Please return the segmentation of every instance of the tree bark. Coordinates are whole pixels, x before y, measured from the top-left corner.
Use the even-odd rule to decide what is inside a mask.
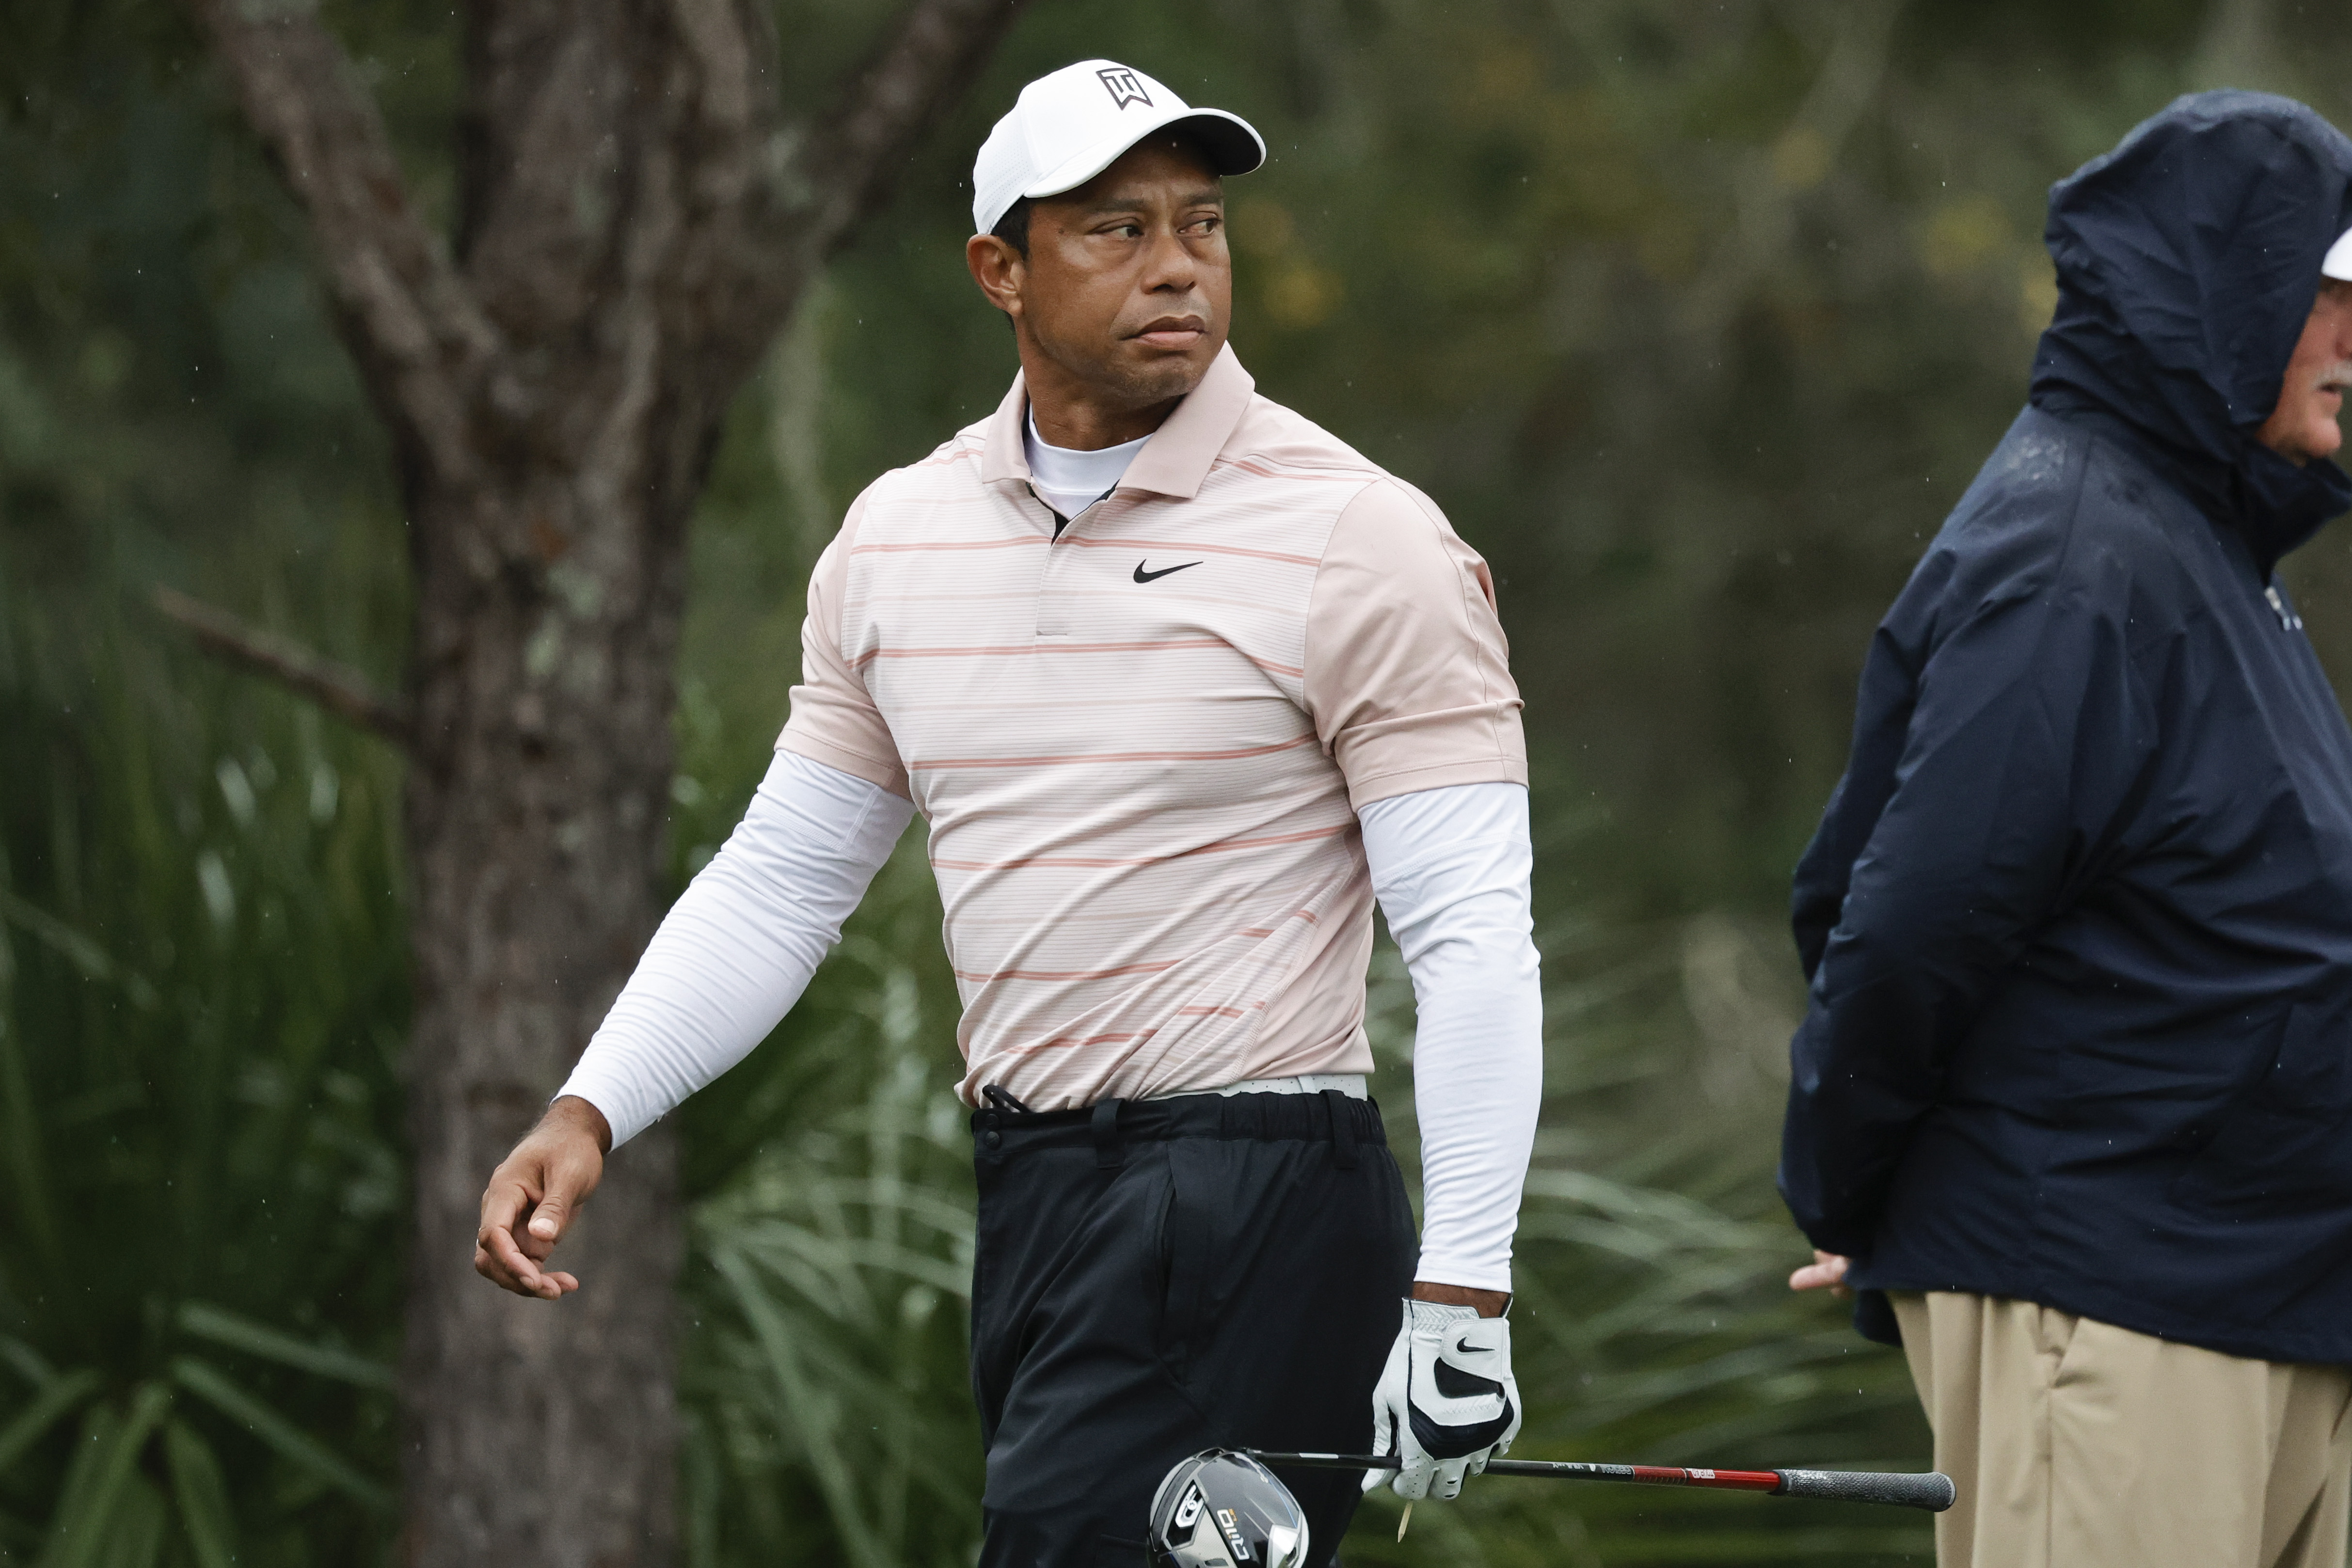
[[[729,402],[822,261],[880,204],[927,120],[967,83],[1016,13],[1018,0],[914,0],[831,108],[803,128],[787,123],[776,94],[777,46],[768,9],[751,0],[471,0],[454,245],[445,247],[415,211],[376,111],[339,46],[307,7],[190,0],[248,120],[310,214],[341,330],[392,438],[411,536],[415,601],[409,688],[398,707],[411,759],[406,796],[416,1019],[409,1062],[416,1204],[403,1384],[407,1416],[405,1558],[415,1564],[656,1565],[672,1556],[672,1292],[682,1250],[674,1148],[658,1127],[619,1152],[565,1249],[583,1290],[552,1306],[499,1293],[469,1267],[479,1194],[489,1169],[536,1116],[616,994],[655,924],[688,522]]]

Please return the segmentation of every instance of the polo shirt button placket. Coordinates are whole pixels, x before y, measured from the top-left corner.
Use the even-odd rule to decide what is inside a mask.
[[[1068,595],[1058,587],[1072,572],[1081,570],[1082,553],[1074,543],[1074,537],[1079,528],[1098,517],[1113,501],[1108,497],[1094,504],[1076,518],[1070,519],[1050,541],[1044,570],[1040,579],[1035,619],[1036,635],[1042,638],[1066,638],[1072,634]]]

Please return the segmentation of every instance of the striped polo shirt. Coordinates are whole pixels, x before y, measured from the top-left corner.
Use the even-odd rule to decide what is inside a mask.
[[[1373,901],[1355,809],[1391,796],[1455,784],[1527,779],[1518,702],[1486,567],[1428,499],[1307,420],[1261,396],[1229,347],[1136,457],[1116,491],[1063,528],[1031,488],[1022,437],[1028,400],[1018,377],[997,412],[865,490],[812,574],[803,673],[779,746],[910,798],[928,822],[929,857],[943,897],[945,946],[961,993],[965,1102],[996,1082],[1038,1111],[1223,1086],[1245,1079],[1370,1071],[1363,1020]]]

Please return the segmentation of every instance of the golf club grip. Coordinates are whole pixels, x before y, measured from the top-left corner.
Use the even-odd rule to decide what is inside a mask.
[[[1777,1495],[1896,1505],[1939,1512],[1951,1509],[1956,1500],[1956,1489],[1950,1479],[1938,1472],[1907,1473],[1850,1472],[1785,1469],[1779,1472],[1781,1481]]]

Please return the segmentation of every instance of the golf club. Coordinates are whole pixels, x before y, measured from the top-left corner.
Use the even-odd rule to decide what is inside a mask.
[[[1830,1471],[1806,1469],[1741,1470],[1596,1463],[1513,1460],[1491,1459],[1483,1473],[1663,1486],[1677,1486],[1910,1507],[1938,1513],[1951,1508],[1957,1496],[1953,1482],[1940,1472],[1906,1473]],[[1397,1457],[1242,1450],[1269,1467],[1298,1467],[1395,1470],[1402,1466]]]

